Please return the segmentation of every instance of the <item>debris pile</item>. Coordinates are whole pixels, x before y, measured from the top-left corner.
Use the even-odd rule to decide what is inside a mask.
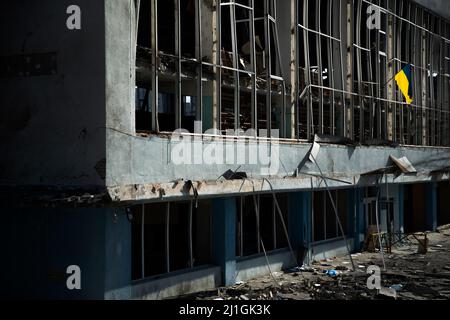
[[[417,252],[417,243],[413,242],[393,249],[391,254],[385,257],[386,261],[386,270],[382,270],[382,262],[379,253],[373,252],[356,253],[352,255],[356,267],[353,271],[347,257],[329,259],[321,261],[314,261],[309,265],[289,269],[282,272],[274,272],[274,279],[270,276],[254,279],[231,286],[208,291],[184,297],[188,299],[209,300],[358,300],[381,299],[414,300],[426,300],[433,299],[446,300],[450,299],[450,226],[442,228],[438,228],[438,232],[429,234],[430,244],[427,254],[421,254]],[[381,270],[381,290],[369,289],[367,282],[370,275],[366,270],[371,266],[379,266]]]

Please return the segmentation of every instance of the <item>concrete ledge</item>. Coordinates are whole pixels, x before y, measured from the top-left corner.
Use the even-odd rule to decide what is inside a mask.
[[[155,278],[145,279],[131,284],[131,299],[158,300],[196,292],[215,288],[221,285],[221,268],[214,266],[212,267],[204,267],[192,270],[193,271],[185,271],[178,273],[169,274]]]
[[[348,254],[346,245],[344,239],[336,239],[327,241],[317,242],[312,244],[311,255],[311,259],[319,261],[325,259],[331,258],[339,256],[344,256]],[[349,243],[350,251],[353,252],[354,248],[354,238],[349,238],[351,239],[347,239]]]
[[[262,276],[268,275],[269,271],[266,259],[264,255],[260,255],[256,256],[252,256],[236,261],[236,281],[243,281]],[[293,261],[292,256],[289,250],[283,249],[269,253],[268,254],[268,258],[271,270],[274,272],[283,270],[294,266],[295,264]]]
[[[130,201],[149,200],[156,201],[161,198],[173,198],[188,197],[189,188],[182,183],[190,180],[201,185],[196,186],[200,197],[238,194],[244,187],[249,193],[253,190],[264,192],[271,192],[271,188],[261,180],[269,177],[275,191],[286,191],[309,190],[313,188],[324,188],[323,180],[317,177],[320,173],[316,166],[308,162],[303,164],[301,174],[297,170],[309,153],[312,144],[294,142],[280,143],[276,140],[270,141],[274,150],[270,173],[261,161],[250,161],[250,155],[260,155],[268,145],[266,141],[252,141],[244,139],[231,140],[227,146],[223,140],[214,140],[204,137],[188,137],[184,140],[161,136],[146,138],[137,137],[119,132],[110,128],[107,130],[106,185],[112,201]],[[373,174],[370,180],[366,174],[390,166],[390,155],[400,158],[406,156],[418,171],[418,175],[388,175],[388,183],[409,183],[448,180],[448,172],[432,174],[429,172],[447,167],[450,156],[450,148],[400,146],[396,148],[377,146],[365,146],[349,147],[322,143],[316,160],[325,176],[345,181],[329,181],[330,187],[349,187],[353,185],[376,185],[377,174]],[[248,177],[259,184],[241,186],[242,180],[237,181],[238,185],[233,187],[218,183],[218,177],[230,169],[235,170],[241,162],[247,162],[239,169],[246,172]],[[206,162],[204,156],[212,150],[219,150],[223,148],[233,161],[222,160]],[[175,163],[172,158],[182,146],[189,150],[189,159]],[[238,163],[236,154],[245,155],[245,160]],[[298,177],[287,179],[283,177],[294,177],[298,173]],[[157,192],[163,188],[165,192]],[[233,151],[228,153],[227,148]]]
[[[105,291],[104,299],[107,300],[129,300],[130,298],[131,290],[130,286],[128,286],[121,288],[107,291],[106,293]]]

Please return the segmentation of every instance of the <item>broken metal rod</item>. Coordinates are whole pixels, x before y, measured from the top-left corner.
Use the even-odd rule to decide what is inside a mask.
[[[273,187],[270,181],[266,178],[262,179],[266,181],[267,181],[271,189],[276,208],[279,215],[280,219],[282,223],[283,229],[285,233],[286,239],[288,243],[289,248],[293,259],[297,266],[298,268],[299,264],[291,244],[289,235],[284,219],[283,215],[278,203]]]
[[[346,235],[345,235],[337,210],[327,182],[325,178],[323,177],[323,173],[315,158],[312,154],[313,153],[310,154],[314,161],[322,177],[325,184],[328,195],[332,204],[333,210],[335,214],[340,230],[344,239],[350,260],[352,265],[353,271],[355,271],[355,265],[351,255],[351,253]]]

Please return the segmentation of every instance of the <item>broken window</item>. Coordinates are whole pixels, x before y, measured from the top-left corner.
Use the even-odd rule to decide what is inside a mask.
[[[298,138],[311,139],[316,133],[342,135],[364,143],[370,143],[375,140],[387,140],[407,144],[449,146],[449,133],[443,129],[449,127],[448,80],[448,61],[449,23],[410,1],[404,0],[391,1],[377,0],[372,1],[356,0],[349,2],[338,0],[298,0],[298,94]],[[414,102],[408,106],[394,79],[395,75],[408,64],[412,64]],[[368,28],[367,23],[369,5],[380,13],[380,27]]]
[[[148,131],[163,132],[183,128],[193,132],[194,121],[201,121],[203,130],[214,128],[222,132],[253,129],[280,129],[282,136],[285,124],[285,107],[286,87],[281,71],[276,21],[275,0],[254,1],[250,0],[211,1],[190,0],[158,1],[142,0],[138,9],[139,13],[137,44],[136,107],[136,131]],[[264,106],[264,112],[258,112],[260,106]],[[185,97],[190,97],[191,103],[186,102]],[[264,103],[257,104],[259,99]]]
[[[415,184],[413,185],[405,185],[404,188],[404,233],[412,233],[417,232],[426,231],[427,222],[426,217],[427,210],[426,209],[426,197],[423,196],[426,194],[426,184]]]
[[[450,224],[450,197],[448,196],[450,193],[450,182],[446,181],[447,182],[439,182],[437,185],[437,218],[438,226],[442,226],[445,225]]]
[[[331,190],[332,201],[328,192],[329,191],[319,191],[313,193],[313,241],[315,242],[334,239],[342,237],[347,234],[347,218],[348,212],[346,194],[346,190]],[[333,201],[339,218],[337,220],[333,205]],[[343,235],[339,226],[339,220],[340,222],[345,234]]]
[[[150,4],[150,0],[141,0],[139,8],[136,8],[138,18],[137,25],[136,67],[136,80],[135,89],[136,87],[135,120],[136,132],[147,131],[152,131],[152,101],[153,97],[152,92],[152,49],[151,24],[152,8]]]
[[[389,1],[297,0],[296,52],[292,54],[293,61],[281,61],[280,51],[287,50],[285,41],[280,47],[278,29],[279,25],[277,7],[282,7],[276,0],[184,0],[164,1],[141,0],[138,12],[136,74],[136,131],[162,132],[182,128],[193,131],[195,121],[201,121],[203,130],[214,128],[221,132],[255,129],[257,136],[260,129],[280,131],[280,137],[287,137],[287,132],[293,130],[298,139],[312,139],[316,133],[343,136],[364,143],[370,143],[376,140],[388,140],[406,144],[440,146],[450,146],[449,49],[450,38],[448,22],[410,1],[404,0]],[[412,66],[413,104],[407,105],[393,78],[407,63]],[[291,91],[297,94],[290,101],[297,106],[293,128],[286,128],[286,99]],[[367,28],[367,13],[370,5],[380,11],[380,28]],[[288,63],[297,68],[295,88],[286,87]]]
[[[281,218],[272,194],[268,195],[260,195],[240,197],[237,199],[236,248],[236,255],[242,257],[264,252],[261,245],[261,239],[266,251],[270,251],[287,247],[288,245],[282,222],[287,223],[287,194],[277,194],[276,199],[283,218]]]
[[[198,201],[197,205],[193,202],[162,203],[132,206],[132,279],[136,280],[170,272],[187,269],[211,263],[210,205],[209,201]]]
[[[316,134],[344,135],[344,120],[345,102],[343,98],[344,81],[343,66],[343,56],[341,19],[343,11],[341,1],[335,0],[322,0],[318,1],[304,0],[297,0],[298,12],[298,52],[299,59],[298,66],[299,99],[298,106],[298,137],[302,139],[310,139]]]

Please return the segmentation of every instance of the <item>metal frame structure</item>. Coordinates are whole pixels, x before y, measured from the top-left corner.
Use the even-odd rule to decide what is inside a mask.
[[[196,110],[195,121],[203,122],[207,113],[217,134],[234,132],[233,136],[239,136],[243,130],[254,129],[254,137],[271,135],[271,129],[280,129],[280,138],[312,139],[316,133],[343,136],[362,143],[370,144],[374,141],[394,141],[404,145],[450,146],[450,23],[408,0],[292,0],[291,13],[292,34],[291,40],[291,75],[283,75],[287,62],[281,60],[281,49],[279,40],[277,0],[211,0],[211,7],[200,0],[195,1],[195,57],[185,56],[182,51],[182,0],[174,0],[174,54],[159,51],[158,16],[159,0],[145,0],[151,2],[151,93],[152,109],[151,130],[160,134],[158,96],[164,72],[160,68],[162,59],[169,58],[174,62],[175,106],[174,130],[182,127],[182,97],[185,81],[196,81]],[[414,103],[407,105],[392,78],[407,63],[412,64],[414,79]],[[367,9],[370,5],[381,12],[381,30],[371,30],[366,26]],[[205,86],[206,80],[212,83],[212,106],[204,106]],[[242,38],[244,33],[248,41],[247,66],[243,66]],[[290,97],[292,119],[288,129],[286,102]],[[224,52],[224,33],[230,36],[231,47],[229,52]],[[213,46],[205,48],[204,38],[209,31]],[[263,59],[258,59],[259,40],[263,41]],[[274,107],[281,117],[277,125],[272,118]],[[195,67],[195,76],[185,70],[185,63]],[[204,19],[211,19],[212,30],[205,30]],[[225,121],[225,98],[227,102],[230,120]],[[249,113],[248,124],[243,121],[245,111]],[[136,3],[138,13],[141,0]],[[224,98],[225,89],[230,93]]]
[[[158,12],[159,0],[151,0],[151,62],[152,121],[151,130],[159,133],[165,131],[160,128],[158,118],[158,98],[160,78],[163,73],[160,69],[161,60],[166,57],[175,61],[175,111],[174,130],[182,127],[182,100],[183,82],[191,77],[184,72],[184,63],[196,64],[196,73],[195,78],[197,83],[196,121],[202,122],[204,114],[203,110],[204,82],[210,80],[214,83],[215,90],[213,98],[213,127],[224,133],[229,130],[236,132],[242,131],[243,127],[241,123],[241,93],[250,91],[251,121],[251,128],[258,137],[258,121],[264,120],[267,124],[267,134],[270,135],[270,129],[274,128],[271,117],[273,96],[281,96],[278,107],[281,117],[279,128],[284,138],[286,130],[285,120],[286,116],[286,108],[285,104],[287,91],[286,84],[281,72],[281,63],[276,14],[276,0],[266,0],[257,3],[263,5],[264,11],[263,15],[255,18],[255,0],[213,0],[212,8],[202,6],[202,0],[195,0],[195,58],[183,56],[181,48],[182,44],[182,16],[181,0],[174,0],[174,28],[175,50],[173,54],[160,51],[158,44]],[[202,27],[202,19],[205,10],[212,10],[215,25],[212,31],[214,46],[212,53],[215,61],[205,61],[203,55],[205,48],[202,40],[205,32]],[[257,69],[255,21],[264,21],[264,28],[265,58],[264,62],[265,74],[258,74]],[[224,126],[222,121],[223,111],[222,104],[223,90],[225,86],[232,88],[234,93],[233,110],[234,124],[230,127]],[[245,24],[248,29],[249,57],[251,69],[241,67],[242,54],[237,32],[238,28]],[[223,56],[222,35],[224,28],[230,27],[232,50],[229,52],[232,58],[232,65],[227,65]],[[266,119],[259,119],[257,109],[258,94],[264,94],[266,98]],[[232,83],[225,84],[224,73],[232,73]],[[212,67],[214,76],[209,78],[202,70]],[[228,10],[230,20],[225,22],[222,18],[224,10]],[[272,54],[276,55],[277,66],[272,66]],[[250,83],[244,83],[241,79],[245,76],[250,76]],[[141,0],[136,2],[136,12],[140,11]],[[244,18],[238,19],[238,11]],[[275,91],[274,86],[281,88]],[[265,130],[261,135],[266,136]]]
[[[450,91],[449,46],[450,24],[421,7],[406,0],[385,1],[381,0],[352,0],[348,1],[336,0],[297,0],[298,14],[298,69],[297,81],[299,85],[298,115],[307,119],[300,119],[297,124],[299,138],[311,139],[316,134],[341,135],[362,143],[369,143],[374,140],[393,141],[407,145],[450,146],[450,101],[448,92]],[[389,81],[408,63],[412,64],[414,76],[414,102],[410,105],[406,104],[394,81]],[[369,30],[366,25],[366,15],[368,6],[373,6],[381,12],[381,30]],[[327,99],[323,94],[328,92],[331,97],[328,112],[323,104]],[[333,60],[333,71],[326,73],[323,66],[328,64]],[[325,17],[331,21],[324,30],[321,20]],[[341,104],[334,99],[337,94],[345,96]],[[323,56],[323,44],[326,40],[328,56]],[[324,84],[325,75],[330,78],[328,86]],[[336,64],[336,51],[341,59]],[[301,126],[307,126],[306,134]],[[302,68],[302,59],[306,60]],[[316,9],[311,11],[311,4]],[[328,8],[326,15],[323,8]],[[317,61],[317,66],[310,64]],[[328,29],[332,24],[334,30]],[[343,116],[337,115],[338,110]],[[339,49],[333,49],[333,44]],[[325,123],[330,123],[328,129]],[[327,115],[333,119],[328,120]]]
[[[236,256],[242,258],[250,255],[263,253],[264,249],[261,244],[262,237],[261,230],[261,195],[257,194],[247,196],[241,196],[237,202],[237,211],[238,221],[236,234],[237,238],[236,244],[237,244]],[[250,215],[255,214],[256,236],[254,239],[256,252],[245,254],[244,247],[245,247],[244,240],[244,206],[246,201],[250,201],[253,205],[255,211],[250,213]],[[278,206],[278,200],[276,201],[273,197],[271,209],[272,235],[271,243],[273,250],[277,250],[286,248],[290,245],[282,246],[277,242],[277,226],[282,225],[283,221],[278,218],[281,210]],[[283,217],[285,220],[287,217]]]
[[[165,268],[165,273],[169,273],[172,271],[170,261],[170,219],[171,215],[170,212],[171,202],[167,202],[165,205],[165,224],[164,239],[165,260],[164,264]],[[145,216],[150,214],[145,212],[145,204],[140,204],[141,208],[140,212],[141,218],[141,231],[140,229],[141,245],[140,251],[141,257],[141,272],[140,279],[133,279],[138,280],[143,279],[147,277],[145,273],[146,258],[145,251]],[[189,201],[188,222],[188,248],[189,260],[188,264],[190,269],[194,268],[193,238],[193,211],[194,201]]]
[[[326,191],[317,191],[312,193],[313,200],[311,225],[312,235],[312,242],[315,243],[327,241],[344,238],[347,234],[343,235],[339,227],[339,221],[332,212],[332,210],[327,210],[327,204],[331,207],[332,205],[329,196]],[[328,236],[329,231],[327,225],[327,212],[334,221],[335,236],[329,237]],[[322,195],[322,212],[316,212],[313,207],[316,200],[315,198],[320,192]],[[336,206],[340,202],[339,194],[338,190],[332,190],[330,191]],[[323,228],[323,239],[316,239],[315,229],[317,227]],[[317,221],[316,215],[318,214],[322,215],[323,221],[323,225],[318,227],[316,219]],[[343,214],[347,214],[346,210]]]

